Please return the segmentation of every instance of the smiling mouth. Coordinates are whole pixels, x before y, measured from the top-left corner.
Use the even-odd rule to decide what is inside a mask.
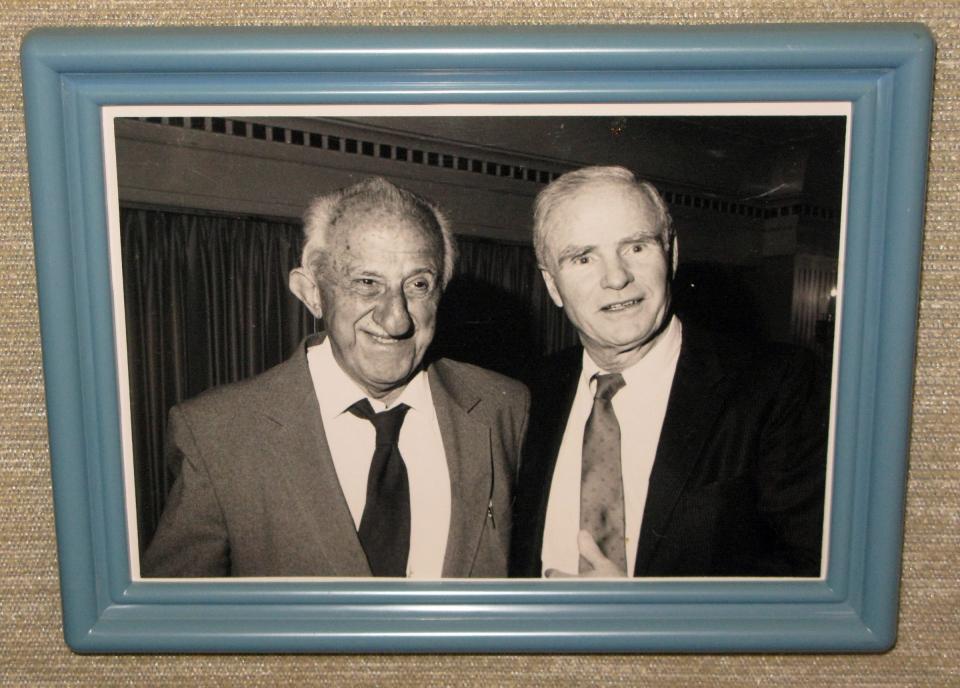
[[[600,310],[604,312],[616,312],[624,310],[640,304],[644,300],[640,297],[635,299],[628,300],[602,306]]]
[[[380,335],[369,332],[365,333],[376,343],[378,344],[391,346],[400,344],[404,340],[401,338],[392,337],[388,335]]]

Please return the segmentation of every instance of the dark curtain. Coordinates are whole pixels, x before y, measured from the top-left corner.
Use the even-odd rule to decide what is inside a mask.
[[[301,232],[300,224],[250,217],[231,217],[190,212],[121,207],[121,236],[138,524],[142,549],[152,538],[172,480],[164,460],[163,445],[167,413],[172,406],[211,387],[250,377],[284,360],[304,336],[318,328],[311,315],[287,289],[288,271],[299,263]],[[523,379],[534,358],[575,342],[575,333],[545,292],[531,246],[460,237],[457,274],[444,295],[438,317],[438,329],[430,355],[456,358]]]
[[[135,470],[142,542],[150,541],[172,480],[164,463],[163,442],[167,412],[173,405],[217,385],[249,377],[283,360],[313,320],[287,290],[287,273],[299,256],[300,226],[263,220],[126,208],[121,211],[123,268]]]

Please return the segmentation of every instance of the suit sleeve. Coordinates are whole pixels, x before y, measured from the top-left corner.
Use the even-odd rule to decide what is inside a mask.
[[[768,549],[761,564],[766,575],[795,576],[818,576],[820,572],[824,508],[829,407],[829,382],[810,357],[794,357],[780,378],[775,399],[762,432],[758,473],[759,508],[771,531],[773,546]]]
[[[178,406],[170,411],[166,444],[167,464],[178,472],[155,535],[144,555],[141,564],[141,572],[144,577],[217,577],[230,575],[229,554],[229,540],[222,512],[206,466],[196,443],[186,416]]]

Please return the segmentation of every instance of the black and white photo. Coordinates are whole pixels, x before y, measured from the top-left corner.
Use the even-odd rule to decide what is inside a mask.
[[[840,299],[849,107],[825,103],[745,105],[395,106],[113,108],[107,132],[113,256],[118,350],[132,570],[150,578],[294,577],[525,578],[602,577],[821,578],[826,570],[836,338]],[[389,440],[376,419],[399,407],[402,419]],[[353,408],[366,397],[368,418]]]

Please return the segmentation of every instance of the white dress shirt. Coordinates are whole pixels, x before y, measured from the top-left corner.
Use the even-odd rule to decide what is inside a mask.
[[[411,526],[407,576],[411,578],[441,578],[451,515],[451,495],[448,468],[427,374],[421,370],[406,386],[391,406],[402,403],[410,407],[405,416],[398,441],[398,446],[406,468],[410,493]],[[367,397],[376,413],[388,409],[383,402],[371,398],[337,365],[328,338],[308,349],[307,360],[320,410],[324,430],[340,485],[355,524],[359,528],[365,504],[368,476],[374,450],[376,433],[372,422],[352,415],[347,409],[357,401]]]
[[[653,465],[679,354],[682,335],[680,322],[674,316],[643,358],[622,373],[626,385],[613,397],[613,405],[621,430],[621,461],[624,492],[625,520],[625,545],[628,575],[632,575],[636,561],[637,547],[650,474]],[[579,554],[576,540],[580,527],[579,511],[583,438],[585,425],[592,408],[595,382],[590,379],[597,373],[604,373],[584,350],[582,371],[558,455],[552,480],[546,514],[542,552],[543,571],[554,569],[573,574],[578,572]]]

